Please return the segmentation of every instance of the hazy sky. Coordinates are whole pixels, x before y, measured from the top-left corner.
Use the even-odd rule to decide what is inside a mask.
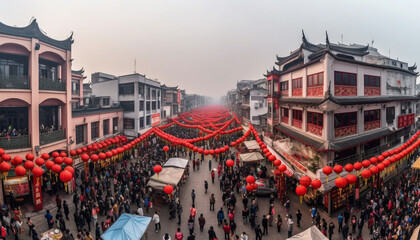
[[[170,86],[176,85],[190,93],[195,93],[218,97],[225,94],[228,89],[235,88],[237,80],[262,78],[264,73],[274,65],[276,53],[282,57],[298,47],[301,42],[301,28],[305,31],[307,38],[314,43],[325,42],[325,31],[328,30],[330,42],[341,42],[341,34],[345,43],[369,44],[374,40],[374,45],[381,53],[408,62],[410,66],[416,62],[420,64],[420,49],[419,18],[420,1],[360,0],[305,1],[255,0],[191,0],[187,1],[171,0],[71,0],[38,1],[30,0],[0,0],[0,21],[8,25],[27,26],[32,17],[36,17],[40,26],[50,37],[57,39],[66,39],[73,30],[74,43],[72,47],[73,71],[84,67],[88,81],[91,73],[100,71],[115,75],[128,74],[134,72],[134,58],[137,62],[137,71]]]

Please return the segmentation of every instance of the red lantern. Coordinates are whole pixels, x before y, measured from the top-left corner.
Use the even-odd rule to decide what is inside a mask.
[[[345,178],[339,177],[341,178],[337,178],[335,181],[335,185],[339,188],[340,192],[340,196],[341,194],[342,188],[346,187],[347,183],[347,182],[346,178]]]
[[[326,176],[327,184],[328,182],[328,177],[332,172],[333,171],[331,167],[330,166],[326,166],[323,168],[323,172]]]
[[[53,173],[54,172],[55,174],[59,174],[60,173],[62,169],[60,165],[54,164],[51,169]]]
[[[106,159],[106,154],[104,153],[99,153],[98,155],[99,159],[104,160]]]
[[[255,179],[254,176],[250,175],[246,177],[246,181],[248,184],[252,184],[255,183]]]
[[[110,151],[108,151],[105,153],[107,159],[108,158],[112,158],[113,156],[112,152]]]
[[[233,147],[236,146],[236,142],[231,142],[231,146]]]
[[[26,161],[24,164],[24,168],[28,170],[32,170],[34,167],[34,163],[31,161]]]
[[[302,197],[306,194],[307,190],[308,189],[304,186],[300,186],[302,185],[296,187],[296,191],[295,189],[297,195],[300,196],[300,201],[302,204]]]
[[[304,176],[300,178],[299,181],[300,185],[307,187],[309,187],[311,184],[312,180],[311,178],[307,176]]]
[[[64,183],[66,183],[70,181],[73,177],[73,174],[70,172],[66,170],[64,171],[62,171],[59,176],[61,181]]]
[[[72,173],[73,177],[75,172],[74,168],[73,168],[69,166],[68,166],[64,168],[64,171],[70,171],[68,172]]]
[[[29,154],[26,154],[25,158],[27,159],[25,160],[32,161],[34,160],[34,155],[32,153],[27,153]]]
[[[1,158],[2,160],[7,162],[11,160],[11,156],[9,154],[5,153],[3,154],[2,154]]]
[[[52,166],[55,165],[53,161],[49,160],[48,159],[45,163],[46,168],[50,170],[51,170]]]
[[[377,163],[377,168],[380,169],[378,170],[382,172],[385,168],[385,165],[383,163],[379,163],[378,165]]]
[[[83,150],[81,149],[77,149],[76,151],[77,155],[79,155],[83,153]],[[94,148],[95,152],[97,150],[97,146],[95,151],[95,149]]]
[[[90,158],[93,162],[98,162],[99,158],[98,155],[94,154],[92,154]]]
[[[51,156],[54,158],[55,158],[59,157],[59,153],[57,152],[53,152]]]
[[[336,174],[338,175],[343,171],[343,167],[340,165],[335,165],[333,169]]]
[[[164,152],[166,152],[170,149],[169,148],[168,146],[164,146],[163,149]]]
[[[209,153],[210,155],[214,155],[215,151],[212,149],[208,151],[210,152]]]
[[[377,158],[379,162],[382,162],[384,159],[385,158],[381,155],[380,154]]]
[[[369,169],[366,169],[362,171],[361,174],[364,179],[365,177],[365,186],[367,183],[367,179],[371,177],[372,173]]]
[[[34,167],[32,171],[33,176],[36,177],[41,177],[43,175],[44,171],[41,167]]]
[[[13,166],[17,166],[21,164],[22,164],[23,160],[20,156],[16,156],[12,159],[11,163]]]
[[[198,151],[199,154],[203,154],[204,151],[203,148],[199,148]]]
[[[203,151],[204,155],[208,155],[209,153],[209,149],[208,151],[207,149]]]
[[[26,173],[26,169],[24,167],[20,166],[16,166],[15,168],[15,172],[16,176],[24,176]]]
[[[252,185],[246,185],[246,189],[249,193],[250,192],[254,190]]]
[[[87,154],[83,154],[81,157],[82,161],[87,162],[89,161],[89,155]]]
[[[362,164],[364,168],[368,168],[371,164],[372,163],[368,160],[364,160],[363,162],[362,160]]]
[[[320,188],[322,184],[320,180],[319,179],[315,179],[311,181],[311,185],[313,189],[318,189]]]
[[[173,191],[173,186],[171,185],[166,185],[163,190],[165,190],[163,191],[167,194],[171,194]]]
[[[276,160],[276,156],[272,155],[271,154],[268,158],[270,162],[271,161],[272,162]]]
[[[374,165],[378,162],[378,158],[374,157],[371,157],[373,158],[370,158],[370,162]]]
[[[352,184],[356,183],[357,179],[357,177],[355,175],[349,174],[346,176],[346,179],[349,185],[350,189],[351,192]]]
[[[382,156],[385,158],[387,158],[389,156],[389,152],[385,152],[381,154],[383,155]]]
[[[282,174],[287,170],[287,168],[285,164],[281,164],[278,168],[279,171],[283,173]]]
[[[61,152],[60,155],[60,157],[64,158],[68,156],[67,155],[66,152]]]
[[[234,165],[234,161],[230,159],[226,161],[226,166],[231,167],[235,166]]]
[[[354,165],[354,170],[355,168],[358,172],[363,166],[360,162],[355,162],[357,163],[354,163],[353,167]]]
[[[387,167],[391,164],[389,160],[387,160],[389,159],[385,160],[382,162],[385,166],[386,167]]]
[[[351,164],[346,164],[344,168],[348,173],[352,172],[354,168],[355,167]]]
[[[198,147],[194,147],[193,150],[194,152],[198,152],[199,148]]]
[[[157,165],[153,167],[153,171],[157,174],[158,174],[162,171],[162,167],[159,165]]]
[[[372,175],[376,175],[379,171],[379,169],[375,166],[370,167],[369,169],[372,173]]]
[[[56,157],[54,160],[55,163],[59,165],[61,165],[63,162],[64,161],[62,157]]]
[[[220,154],[220,149],[217,149],[215,150],[214,151],[215,154]]]
[[[72,165],[73,161],[73,159],[69,157],[65,157],[67,158],[64,158],[64,163],[67,165]]]
[[[276,167],[281,165],[281,160],[277,159],[273,162],[274,166],[276,166]]]
[[[0,165],[0,171],[4,173],[7,173],[9,170],[10,172],[11,166],[8,162],[1,162]]]
[[[267,158],[268,158],[272,155],[271,152],[268,152],[265,154]]]
[[[390,157],[389,160],[391,163],[395,163],[397,161],[396,157]]]
[[[274,169],[273,173],[274,173],[275,176],[279,176],[283,173],[278,170],[278,169]]]
[[[263,150],[264,155],[266,153],[270,151],[266,148],[264,149]]]
[[[35,161],[35,163],[39,166],[40,166],[44,165],[45,161],[43,158],[37,158]]]
[[[5,152],[3,148],[0,148],[0,158]]]

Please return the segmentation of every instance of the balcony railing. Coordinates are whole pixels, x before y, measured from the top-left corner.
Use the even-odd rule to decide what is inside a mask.
[[[16,75],[6,76],[0,75],[0,89],[30,89],[30,78],[27,76]]]
[[[30,139],[29,135],[21,135],[19,136],[1,137],[0,140],[0,147],[6,150],[16,149],[27,148],[31,147],[30,143]]]
[[[307,131],[313,134],[320,136],[322,136],[323,127],[321,126],[309,123],[307,125]]]
[[[39,90],[45,90],[62,91],[66,91],[66,84],[64,81],[57,79],[59,80],[55,80],[44,78],[39,78]]]
[[[339,85],[335,85],[334,90],[335,96],[357,96],[357,86]]]
[[[381,126],[381,121],[379,120],[375,121],[365,122],[364,125],[364,131],[367,131],[372,130],[378,128],[382,127]]]
[[[292,119],[292,126],[297,127],[295,128],[300,128],[301,130],[302,126],[302,121],[297,119]]]
[[[63,128],[62,130],[58,130],[52,131],[48,133],[41,133],[40,136],[40,145],[44,145],[62,140],[63,140],[66,138],[65,135],[65,131]]]
[[[80,95],[80,90],[78,89],[76,90],[72,90],[72,95]]]
[[[335,137],[337,138],[346,136],[351,135],[353,135],[357,133],[357,125],[351,125],[343,127],[335,128]]]

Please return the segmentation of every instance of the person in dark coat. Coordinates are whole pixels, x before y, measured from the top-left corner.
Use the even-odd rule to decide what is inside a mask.
[[[64,215],[65,214],[67,220],[69,220],[68,216],[69,214],[69,207],[65,199],[63,202]]]
[[[260,225],[257,225],[255,229],[254,229],[256,236],[256,240],[261,240],[263,235],[262,231],[260,227]]]
[[[345,221],[344,224],[342,228],[342,231],[343,239],[347,239],[347,238],[349,231],[349,227]]]

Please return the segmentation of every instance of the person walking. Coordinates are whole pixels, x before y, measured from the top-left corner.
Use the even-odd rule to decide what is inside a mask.
[[[214,211],[214,206],[216,201],[214,195],[215,194],[211,194],[210,201],[210,211]]]
[[[216,234],[214,230],[214,227],[212,226],[210,226],[210,229],[208,231],[209,240],[213,240],[217,239]]]
[[[53,217],[48,209],[45,214],[45,218],[47,219],[48,228],[50,229],[52,228],[54,223],[53,218]]]
[[[182,211],[183,211],[181,203],[178,203],[177,206],[178,223],[176,224],[180,225],[181,223],[181,219]]]
[[[56,199],[54,200],[56,200],[57,210],[58,212],[61,211],[62,203],[61,197],[58,195],[56,195]]]
[[[268,235],[268,220],[266,216],[267,215],[263,215],[262,221],[263,231],[263,235],[266,235],[264,234]]]
[[[195,217],[197,213],[197,211],[194,204],[193,204],[191,208],[190,209],[190,216],[191,216],[194,221],[195,219]]]
[[[212,166],[212,162],[210,158],[209,163],[209,171],[211,171]]]
[[[160,218],[158,214],[158,210],[157,212],[156,210],[152,218],[155,224],[155,232],[157,232],[161,229]]]
[[[208,182],[206,180],[204,181],[205,193],[207,193],[208,187]]]
[[[27,224],[29,228],[29,236],[31,236],[33,227],[34,227],[34,225],[30,217],[28,217],[27,220]]]
[[[276,222],[277,230],[279,234],[281,231],[282,219],[280,215],[281,214],[277,215]]]
[[[194,233],[195,223],[193,218],[191,217],[193,216],[190,216],[187,224],[189,231],[189,235],[192,235]]]
[[[65,199],[63,202],[64,215],[65,213],[66,220],[69,220],[68,216],[69,214],[69,207]]]
[[[345,221],[344,222],[344,226],[343,224],[342,232],[343,240],[347,239],[347,238],[349,231],[349,227]]]
[[[254,230],[254,232],[255,230],[256,240],[262,240],[262,235],[263,237],[262,229],[261,231],[260,225],[257,225]]]
[[[338,217],[338,232],[341,232],[342,230],[343,223],[344,219],[342,212]]]
[[[332,240],[332,237],[334,232],[335,226],[333,222],[330,222],[329,226],[328,227],[329,240]]]
[[[212,170],[211,175],[212,182],[214,185],[215,174],[214,170]]]
[[[220,208],[220,209],[217,214],[218,224],[219,228],[222,224],[222,222],[225,217],[224,215],[223,208]]]
[[[199,216],[198,220],[200,228],[200,231],[203,232],[203,229],[206,221],[203,215],[204,214],[200,214],[200,218]]]
[[[290,200],[288,198],[286,202],[284,205],[286,213],[286,217],[290,216],[289,215],[290,204]]]
[[[181,228],[177,228],[177,230],[175,234],[175,240],[182,240],[183,238],[183,234],[180,229]]]
[[[312,223],[315,223],[315,219],[317,211],[316,207],[314,205],[311,210],[309,211],[311,211]]]
[[[355,233],[356,232],[357,220],[356,216],[354,214],[351,219],[352,229],[352,233]]]
[[[195,197],[196,199],[195,191],[193,188],[191,194],[192,201],[192,205],[195,205]]]
[[[288,236],[289,238],[292,237],[293,227],[294,221],[293,223],[292,217],[293,216],[289,215],[288,224]]]
[[[224,235],[225,240],[229,240],[230,229],[231,231],[230,227],[226,221],[223,227]]]
[[[249,211],[249,210],[246,205],[242,211],[243,222],[245,226],[246,225],[248,221]]]
[[[301,212],[299,211],[301,210],[297,210],[296,214],[297,226],[298,227],[300,227],[300,223],[302,216]]]
[[[171,240],[171,238],[168,233],[165,233],[165,234],[162,239],[163,240]]]

